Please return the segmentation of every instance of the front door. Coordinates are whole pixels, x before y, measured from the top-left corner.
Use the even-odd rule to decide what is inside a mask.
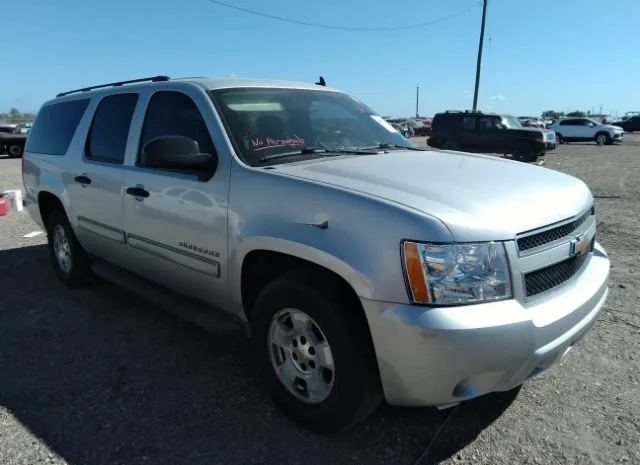
[[[126,259],[124,206],[123,193],[125,178],[123,166],[132,117],[139,98],[138,93],[124,93],[106,96],[98,103],[82,149],[82,163],[77,164],[78,169],[72,173],[68,189],[77,223],[76,232],[81,243],[88,252],[96,254],[116,264],[122,265]]]
[[[476,141],[477,145],[477,150],[481,152],[494,153],[492,152],[501,153],[501,152],[508,153],[511,149],[507,143],[507,139],[508,135],[507,130],[500,127],[501,119],[496,116],[482,116],[478,118]]]
[[[217,306],[225,307],[226,288],[227,242],[227,211],[230,167],[227,160],[220,159],[215,173],[207,179],[194,172],[175,171],[144,166],[139,156],[146,142],[159,136],[178,135],[189,137],[198,142],[201,153],[216,153],[209,127],[215,123],[207,97],[187,88],[183,91],[158,90],[150,96],[141,130],[135,164],[126,173],[125,208],[127,224],[127,241],[132,262],[127,266],[143,276],[179,292]]]

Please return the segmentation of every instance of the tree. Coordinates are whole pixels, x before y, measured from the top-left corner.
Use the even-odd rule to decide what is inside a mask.
[[[587,115],[586,113],[582,111],[577,110],[575,111],[574,111],[567,113],[567,116],[572,117],[586,117]]]
[[[542,117],[545,119],[557,119],[564,116],[565,114],[564,112],[560,112],[553,110],[547,110],[542,113]]]

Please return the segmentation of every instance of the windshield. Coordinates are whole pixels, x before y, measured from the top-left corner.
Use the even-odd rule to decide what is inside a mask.
[[[515,129],[522,128],[520,121],[516,118],[512,116],[503,116],[502,118],[502,122],[507,128],[511,129]]]
[[[233,88],[210,91],[210,95],[222,117],[227,131],[235,146],[239,156],[249,165],[258,166],[265,158],[274,159],[274,163],[286,163],[324,155],[307,149],[320,148],[329,150],[373,148],[382,145],[413,147],[412,143],[406,139],[390,124],[366,106],[349,95],[333,91],[277,88]],[[277,158],[278,154],[293,153],[299,156]]]

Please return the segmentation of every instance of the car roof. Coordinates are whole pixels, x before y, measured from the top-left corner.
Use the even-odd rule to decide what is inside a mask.
[[[46,104],[74,99],[82,96],[91,97],[95,95],[119,92],[128,92],[154,85],[172,83],[189,83],[197,85],[207,90],[214,90],[234,88],[278,88],[323,91],[342,92],[336,89],[311,83],[281,80],[238,78],[224,78],[190,77],[170,78],[166,76],[155,76],[153,77],[133,80],[102,84],[74,90],[59,93],[54,99],[49,100]]]

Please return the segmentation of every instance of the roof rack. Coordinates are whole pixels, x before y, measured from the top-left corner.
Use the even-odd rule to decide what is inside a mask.
[[[445,113],[455,113],[474,114],[483,114],[482,111],[478,110],[446,110]]]
[[[121,86],[126,84],[130,84],[144,82],[155,82],[170,81],[170,76],[159,75],[145,78],[115,82],[99,85],[78,89],[65,92],[58,93],[55,97],[60,97],[75,93],[84,92],[96,89]]]

